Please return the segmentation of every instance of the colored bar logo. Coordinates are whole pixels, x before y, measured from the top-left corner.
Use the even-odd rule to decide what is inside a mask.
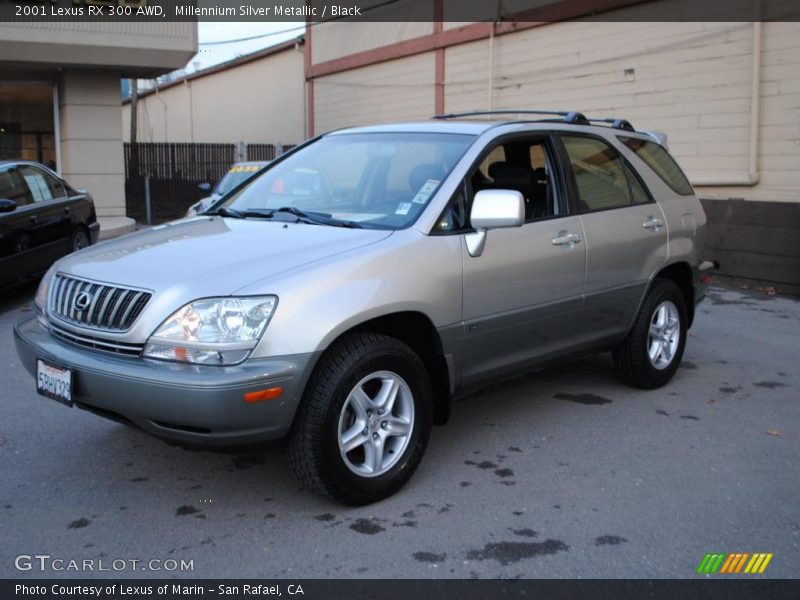
[[[698,566],[696,572],[699,574],[736,574],[740,573],[749,574],[760,574],[764,572],[767,566],[773,557],[773,553],[707,553]]]

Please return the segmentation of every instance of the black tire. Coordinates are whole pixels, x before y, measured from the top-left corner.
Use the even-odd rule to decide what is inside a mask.
[[[687,328],[687,311],[684,297],[680,289],[674,282],[664,279],[656,279],[644,300],[633,326],[625,339],[613,352],[614,363],[623,380],[632,386],[644,389],[654,389],[665,385],[674,375],[680,364],[685,347]],[[679,320],[679,340],[674,355],[668,365],[660,369],[655,367],[648,354],[648,338],[651,321],[657,308],[665,301],[669,301],[677,308]]]
[[[432,392],[426,368],[418,356],[405,344],[394,338],[374,333],[356,333],[348,336],[331,347],[320,360],[308,382],[302,403],[298,410],[290,438],[289,455],[293,470],[304,486],[319,494],[348,505],[363,505],[378,501],[395,493],[409,480],[420,463],[426,448],[432,423]],[[360,476],[349,468],[340,454],[338,438],[339,417],[350,392],[363,378],[377,371],[390,371],[399,375],[407,384],[413,396],[414,418],[410,438],[396,463],[386,473],[373,477]]]
[[[79,250],[91,246],[91,241],[89,235],[85,228],[81,227],[77,227],[72,233],[70,237],[70,252],[75,252]]]

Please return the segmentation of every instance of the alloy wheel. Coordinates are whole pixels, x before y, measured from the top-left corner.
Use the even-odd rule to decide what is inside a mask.
[[[650,323],[647,341],[647,349],[650,362],[653,367],[659,370],[667,368],[672,362],[678,350],[680,339],[680,318],[677,306],[669,300],[665,300],[658,305],[654,312]]]
[[[386,473],[398,462],[406,450],[414,428],[414,399],[410,388],[404,379],[397,374],[389,371],[378,371],[368,375],[359,381],[349,393],[342,408],[337,429],[339,450],[343,460],[351,471],[362,477],[376,477]]]

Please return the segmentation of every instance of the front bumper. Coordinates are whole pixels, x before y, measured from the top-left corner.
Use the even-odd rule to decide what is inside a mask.
[[[288,433],[315,357],[311,354],[248,360],[236,366],[218,367],[181,364],[131,357],[125,357],[72,345],[57,339],[34,317],[18,322],[14,329],[17,352],[25,368],[35,377],[37,358],[73,370],[73,398],[77,406],[110,418],[135,425],[156,436],[182,443],[210,445],[240,445],[281,438]],[[278,399],[251,404],[245,403],[243,397],[245,393],[280,386],[284,391]]]

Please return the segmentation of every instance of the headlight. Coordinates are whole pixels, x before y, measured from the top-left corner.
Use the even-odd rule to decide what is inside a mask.
[[[56,270],[54,265],[50,267],[41,280],[37,289],[34,302],[37,308],[43,313],[45,312],[48,291],[50,283]]]
[[[230,297],[202,299],[189,303],[171,315],[150,337],[145,347],[144,356],[149,358],[209,365],[227,365],[239,363],[247,357],[258,342],[267,326],[277,303],[277,297],[273,296],[255,297]]]

